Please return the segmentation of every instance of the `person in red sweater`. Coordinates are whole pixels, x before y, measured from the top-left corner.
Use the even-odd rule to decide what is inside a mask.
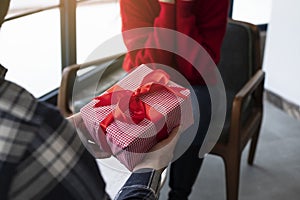
[[[152,63],[159,63],[173,68],[180,72],[188,81],[192,86],[193,91],[196,95],[196,102],[200,109],[201,119],[195,126],[197,130],[196,136],[192,138],[192,143],[182,156],[171,165],[169,187],[170,185],[169,199],[178,199],[182,200],[187,199],[201,167],[203,159],[199,158],[198,154],[209,126],[211,115],[211,101],[207,86],[216,84],[216,77],[214,71],[214,66],[220,61],[220,51],[226,28],[229,5],[229,0],[120,0],[120,9],[122,21],[122,27],[123,39],[128,51],[124,59],[123,68],[127,71],[142,64]],[[191,39],[195,41],[205,49],[205,53],[192,48],[189,44]],[[178,35],[168,31],[162,31],[163,29],[176,31],[189,37],[178,37]],[[179,55],[173,52],[186,52],[188,56],[184,58]],[[139,48],[141,44],[146,48]],[[165,49],[172,49],[173,53]],[[129,31],[135,29],[140,31]],[[152,30],[147,28],[152,26]],[[214,65],[208,64],[210,61]]]

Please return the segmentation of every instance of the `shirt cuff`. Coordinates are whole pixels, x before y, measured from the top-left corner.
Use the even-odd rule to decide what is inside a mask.
[[[163,170],[145,169],[139,169],[131,174],[131,175],[123,187],[129,186],[136,185],[144,186],[150,189],[156,194],[160,185],[161,175]]]

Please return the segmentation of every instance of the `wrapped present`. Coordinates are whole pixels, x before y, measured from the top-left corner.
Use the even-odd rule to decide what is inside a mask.
[[[82,118],[91,136],[101,149],[114,155],[123,164],[131,171],[137,163],[138,164],[146,153],[158,142],[168,136],[172,129],[181,124],[181,129],[185,129],[192,125],[193,121],[191,102],[189,90],[169,80],[169,76],[162,70],[157,69],[153,70],[145,65],[141,65],[116,84],[101,95],[95,98],[80,110]]]

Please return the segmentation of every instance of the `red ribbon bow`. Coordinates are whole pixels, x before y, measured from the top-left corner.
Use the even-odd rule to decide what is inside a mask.
[[[154,121],[161,119],[163,117],[161,113],[152,109],[151,114],[149,111],[151,107],[139,99],[143,95],[147,94],[152,93],[159,90],[168,90],[173,94],[180,97],[187,98],[179,92],[185,88],[173,87],[167,85],[170,79],[168,74],[162,70],[157,69],[145,76],[140,86],[135,91],[125,90],[117,86],[115,86],[109,90],[106,94],[97,97],[94,99],[99,100],[94,106],[95,108],[99,107],[112,105],[116,105],[115,110],[108,114],[104,120],[99,124],[105,134],[108,126],[116,119],[123,122],[130,123],[132,122],[136,124],[140,123],[144,118]],[[167,129],[166,124],[158,135],[158,139],[163,139]],[[126,115],[125,111],[129,109],[130,116]],[[161,134],[163,138],[159,138]]]

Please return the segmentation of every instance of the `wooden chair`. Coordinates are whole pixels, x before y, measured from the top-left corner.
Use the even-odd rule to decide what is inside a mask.
[[[260,36],[258,27],[249,23],[233,20],[229,20],[225,37],[222,45],[221,56],[221,60],[219,64],[219,69],[223,79],[225,87],[227,99],[227,109],[225,125],[218,141],[210,153],[216,155],[221,156],[225,165],[227,200],[237,200],[238,196],[240,171],[240,164],[242,152],[247,143],[251,141],[248,163],[252,166],[259,135],[263,113],[263,97],[264,79],[265,75],[261,68]]]

